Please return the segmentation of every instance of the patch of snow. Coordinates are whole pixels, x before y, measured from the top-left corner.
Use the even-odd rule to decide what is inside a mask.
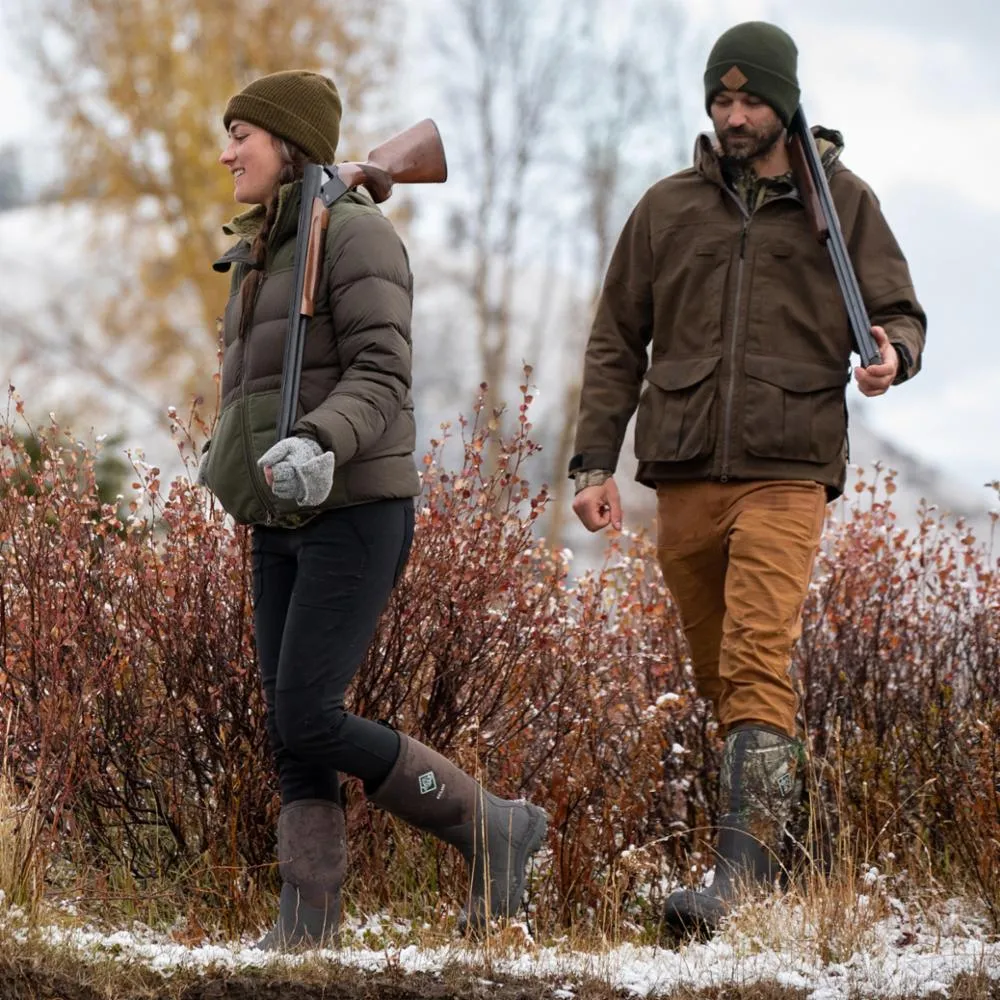
[[[528,937],[522,954],[506,955],[465,941],[438,947],[387,944],[377,949],[352,945],[308,955],[275,956],[255,949],[248,941],[187,947],[143,928],[106,934],[91,930],[50,928],[42,934],[51,944],[72,949],[86,959],[114,957],[142,963],[165,976],[181,970],[233,972],[275,964],[291,967],[317,957],[362,971],[381,972],[390,967],[412,973],[438,973],[455,961],[479,969],[488,962],[493,975],[554,978],[562,983],[557,995],[568,1000],[573,997],[572,977],[594,977],[638,997],[652,997],[684,987],[700,989],[766,981],[808,991],[809,1000],[844,1000],[860,994],[887,998],[947,991],[957,975],[983,973],[1000,981],[1000,941],[991,941],[974,919],[955,922],[964,931],[953,933],[944,928],[908,935],[906,946],[899,947],[902,919],[897,915],[877,923],[871,947],[838,963],[823,963],[806,943],[790,941],[779,949],[761,948],[759,939],[730,929],[703,943],[691,943],[674,950],[625,944],[604,953],[574,952],[558,946],[533,947]],[[346,930],[351,939],[380,934],[383,928],[403,929],[399,922],[376,916],[354,923]]]

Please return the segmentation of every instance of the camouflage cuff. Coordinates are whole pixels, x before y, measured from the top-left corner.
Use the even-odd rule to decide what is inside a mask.
[[[613,474],[611,471],[602,469],[587,469],[574,472],[573,477],[575,481],[575,492],[577,494],[588,487],[601,485],[611,478]]]

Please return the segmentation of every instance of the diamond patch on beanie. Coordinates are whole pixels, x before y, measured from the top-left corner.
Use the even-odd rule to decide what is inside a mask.
[[[748,82],[748,78],[737,65],[733,65],[721,78],[722,83],[728,90],[739,90]]]
[[[433,771],[429,771],[419,776],[418,781],[421,796],[435,791],[438,787],[436,777]]]

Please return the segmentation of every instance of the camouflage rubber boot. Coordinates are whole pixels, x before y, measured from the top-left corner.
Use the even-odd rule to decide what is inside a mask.
[[[368,797],[373,803],[414,826],[457,848],[469,866],[471,878],[469,907],[463,909],[458,922],[461,930],[482,929],[488,916],[495,919],[513,916],[521,903],[529,860],[545,841],[548,818],[542,809],[523,800],[504,800],[486,791],[478,782],[442,756],[417,741],[400,734],[400,755],[383,784]]]
[[[260,950],[277,951],[336,946],[340,915],[340,892],[346,869],[347,855],[344,811],[339,804],[324,800],[305,799],[296,801],[282,807],[278,824],[278,849],[279,869],[283,880],[276,923],[256,945]]]
[[[781,855],[785,834],[802,793],[803,749],[801,742],[767,729],[737,725],[726,738],[720,776],[720,798],[728,811],[720,818],[716,854],[715,879],[708,890],[677,890],[666,900],[664,915],[666,924],[677,933],[712,932],[727,913],[739,893],[753,887],[770,887],[782,872]]]

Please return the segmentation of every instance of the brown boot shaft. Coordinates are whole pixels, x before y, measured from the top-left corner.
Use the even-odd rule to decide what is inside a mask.
[[[336,943],[340,918],[340,894],[347,863],[345,816],[340,805],[326,800],[306,799],[283,805],[278,824],[278,849],[279,869],[283,882],[279,904],[279,915],[274,925],[256,946],[262,950],[283,951],[306,947],[332,946]]]
[[[369,798],[375,804],[420,829],[429,832],[458,849],[470,868],[469,906],[460,913],[459,926],[480,928],[488,918],[510,917],[520,905],[530,858],[544,843],[548,820],[543,810],[522,800],[503,800],[485,790],[480,783],[439,754],[420,743],[400,734],[400,754],[389,776]]]

